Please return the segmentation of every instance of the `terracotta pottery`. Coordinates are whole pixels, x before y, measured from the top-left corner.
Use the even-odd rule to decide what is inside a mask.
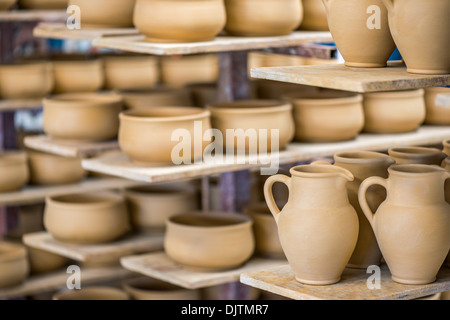
[[[244,215],[239,214],[215,212],[201,213],[193,213],[180,214],[172,217],[167,220],[167,229],[164,244],[165,251],[168,256],[176,262],[188,268],[212,271],[224,270],[236,268],[242,265],[253,255],[255,247],[252,226],[252,220]]]
[[[445,188],[445,194],[446,200],[450,205],[450,181],[446,181]],[[443,168],[450,172],[450,157],[448,157],[443,161],[442,166]],[[448,264],[450,261],[450,260],[448,257],[447,260]]]
[[[155,57],[151,56],[114,55],[110,55],[102,58],[104,64],[105,80],[105,89],[110,90],[122,90],[140,88],[148,88],[152,87],[159,82],[160,75],[159,66],[159,59]]]
[[[441,166],[442,162],[447,156],[441,151],[439,149],[426,147],[396,147],[398,148],[393,148],[388,151],[389,155],[395,160],[397,164],[421,164],[434,165]]]
[[[4,11],[9,9],[18,1],[16,0],[0,0],[0,11]]]
[[[136,3],[134,17],[134,24],[139,31],[146,36],[147,41],[156,42],[189,42],[206,41],[214,39],[224,28],[226,20],[226,14],[223,0],[186,0],[182,1],[170,0],[137,0]]]
[[[70,259],[64,257],[60,255],[58,255],[42,250],[34,248],[28,246],[27,248],[31,274],[42,274],[51,272],[57,270],[61,269],[69,264]]]
[[[30,182],[39,185],[55,185],[76,183],[81,181],[86,177],[87,173],[82,167],[81,162],[83,158],[73,157],[75,158],[59,156],[52,154],[41,152],[28,150],[27,153],[29,161],[30,175]]]
[[[79,290],[68,290],[57,293],[53,296],[53,300],[108,300],[129,300],[129,296],[125,291],[118,289],[114,287],[100,286],[92,286],[88,287],[83,287]]]
[[[450,156],[450,140],[447,140],[443,142],[443,152],[448,156]]]
[[[0,192],[9,192],[16,191],[20,189],[28,183],[29,179],[29,170],[26,153],[19,151],[9,151],[7,152],[0,152]]]
[[[51,10],[66,9],[68,6],[68,0],[20,0],[18,1],[20,9],[30,9],[35,10],[33,9],[42,10]]]
[[[132,300],[199,300],[200,296],[200,290],[195,290],[187,289],[156,279],[148,277],[139,277],[125,280],[122,283],[124,290],[128,293]]]
[[[21,241],[23,236],[26,234],[43,231],[45,231],[43,224],[44,204],[40,203],[41,204],[24,205],[20,206],[18,210],[18,215],[17,219],[18,221],[16,226],[12,228],[8,228],[8,233],[5,235],[10,239],[18,241]]]
[[[262,36],[280,36],[289,34],[299,26],[303,18],[303,12],[302,3],[297,0],[224,0],[227,19],[225,29],[230,35],[255,37]]]
[[[322,0],[326,8],[329,28],[338,49],[345,61],[345,65],[351,67],[357,67],[372,68],[385,67],[395,48],[395,44],[390,32],[388,21],[388,14],[382,0]]]
[[[293,139],[295,129],[292,114],[292,105],[286,102],[273,100],[240,100],[232,102],[215,104],[207,106],[211,113],[212,127],[219,130],[222,135],[222,139],[218,138],[215,141],[219,149],[221,147],[225,150],[231,150],[241,153],[254,153],[267,151],[268,152],[282,150]],[[234,139],[229,137],[228,130],[233,130],[234,134]],[[262,129],[266,134],[260,135]],[[243,131],[240,136],[238,130]],[[266,148],[266,150],[261,149],[261,147]],[[279,139],[272,141],[275,138]]]
[[[172,216],[188,211],[199,210],[200,206],[198,196],[196,190],[182,186],[170,185],[134,187],[124,190],[124,194],[127,200],[132,223],[135,228],[152,231],[165,229],[165,221]]]
[[[211,142],[211,138],[206,132],[211,128],[210,121],[210,112],[201,108],[187,107],[156,107],[149,109],[139,109],[122,112],[120,116],[119,144],[122,151],[126,154],[136,163],[141,163],[147,165],[156,165],[185,164],[194,162],[202,158],[204,150]],[[177,139],[172,139],[177,132],[181,135]]]
[[[424,98],[424,89],[417,90],[399,91],[388,92],[364,93],[364,103],[365,125],[363,131],[370,133],[401,133],[415,131],[424,122],[426,114],[426,110]]]
[[[12,242],[0,241],[0,288],[12,287],[20,284],[28,277],[29,273],[29,266],[26,249],[23,245],[14,243]]]
[[[435,281],[437,273],[445,260],[450,248],[450,205],[444,200],[444,184],[446,179],[450,178],[450,174],[440,167],[428,165],[407,164],[405,165],[394,165],[389,168],[389,179],[374,177],[369,178],[362,183],[359,192],[359,202],[364,213],[372,226],[382,253],[392,275],[392,280],[405,284],[427,284]],[[387,198],[374,214],[368,206],[365,195],[368,188],[373,185],[380,185],[387,189]]]
[[[450,97],[450,87],[433,87],[431,88],[426,88],[425,91],[426,116],[425,123],[432,125],[450,125],[450,109],[444,100],[446,96],[447,102]]]
[[[53,90],[54,83],[52,70],[53,70],[52,64],[47,62],[29,62],[27,63],[21,63],[0,65],[0,97],[3,99],[12,99],[43,98]]]
[[[286,94],[282,99],[292,102],[294,109],[294,116],[296,132],[295,135],[295,140],[309,142],[331,142],[349,140],[355,138],[362,130],[364,126],[363,98],[362,95],[348,92],[329,90],[309,93],[296,93]]]
[[[402,57],[406,64],[408,72],[424,74],[446,74],[450,73],[450,43],[448,40],[450,37],[450,21],[448,18],[448,12],[450,12],[450,2],[446,0],[433,0],[425,2],[418,0],[382,0],[389,12],[389,26],[396,45]]]
[[[57,95],[44,99],[43,126],[44,131],[50,136],[55,139],[80,141],[89,142],[104,141],[112,139],[116,137],[119,129],[119,121],[118,116],[123,108],[123,101],[121,96],[114,94],[80,93],[75,94],[67,94]]]
[[[230,290],[226,290],[229,288],[232,288],[240,293],[241,300],[258,300],[261,295],[262,290],[243,284],[239,282],[231,282],[226,284],[207,287],[201,289],[202,295],[202,300],[218,300],[222,301],[229,300],[233,300],[233,297],[229,293]],[[244,297],[244,291],[246,294]]]
[[[97,192],[99,193],[81,194],[75,194],[59,196],[49,196],[46,200],[46,206],[44,216],[44,225],[50,234],[56,239],[65,242],[86,244],[103,243],[112,241],[121,237],[130,230],[129,218],[124,197],[111,192]]]
[[[315,93],[321,90],[317,87],[302,85],[276,81],[266,80],[258,80],[256,84],[258,97],[260,99],[267,99],[278,100],[283,99],[284,96],[288,94],[292,94],[295,92],[296,94],[303,93]]]
[[[244,213],[250,217],[254,221],[253,230],[255,238],[255,253],[263,257],[278,259],[284,259],[285,255],[279,239],[278,228],[266,203],[255,203],[244,208]]]
[[[147,89],[123,90],[118,92],[123,98],[124,104],[127,109],[147,108],[169,106],[194,106],[192,95],[189,89],[185,88],[172,88],[165,87],[161,88]]]
[[[135,2],[135,0],[98,0],[94,1],[88,0],[69,0],[69,5],[76,5],[80,7],[81,11],[81,28],[133,28],[133,17]]]
[[[301,22],[300,28],[301,30],[322,31],[329,31],[327,16],[325,6],[321,0],[302,0],[304,14],[302,24]]]
[[[327,285],[339,282],[342,274],[355,248],[358,238],[358,217],[355,209],[351,206],[347,192],[346,184],[354,179],[352,174],[348,170],[335,166],[315,164],[293,167],[290,171],[292,177],[281,175],[274,175],[267,179],[264,188],[265,198],[278,226],[280,241],[285,254],[298,282],[311,285]],[[280,211],[275,202],[272,192],[272,186],[278,182],[288,185],[289,191],[289,200],[282,210]]]

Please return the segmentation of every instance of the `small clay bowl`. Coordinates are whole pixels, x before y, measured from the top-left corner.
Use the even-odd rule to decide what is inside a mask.
[[[422,147],[396,147],[398,148],[393,148],[388,151],[389,155],[396,161],[396,164],[417,164],[436,165],[441,166],[442,162],[447,156],[440,150],[436,148]]]
[[[57,270],[61,269],[65,266],[69,264],[70,260],[68,258],[58,255],[42,250],[34,248],[28,246],[27,248],[31,274],[42,274],[51,272]]]
[[[12,287],[20,284],[28,277],[29,273],[29,266],[26,249],[24,245],[4,241],[0,241],[0,288]]]
[[[57,293],[53,296],[53,300],[129,300],[128,294],[122,290],[113,287],[95,286],[90,287],[86,287],[79,290],[69,290]]]
[[[123,97],[124,104],[126,109],[142,109],[167,106],[194,106],[191,92],[185,88],[173,88],[163,87],[163,88],[123,90],[117,92]]]
[[[426,119],[425,122],[426,124],[435,125],[450,125],[450,108],[443,102],[445,96],[448,101],[450,94],[450,87],[432,87],[430,88],[425,88]]]
[[[27,156],[25,152],[17,151],[9,151],[7,152],[0,152],[0,192],[9,192],[16,191],[20,189],[28,183],[29,179],[29,172],[28,161]]]

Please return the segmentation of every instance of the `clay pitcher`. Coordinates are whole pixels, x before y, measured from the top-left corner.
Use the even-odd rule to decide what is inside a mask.
[[[350,202],[357,212],[359,220],[359,233],[357,245],[347,266],[351,268],[362,268],[366,269],[372,265],[380,265],[382,256],[381,252],[372,229],[359,204],[358,195],[359,188],[362,182],[369,177],[376,176],[384,178],[388,178],[388,168],[395,163],[394,159],[382,153],[366,151],[358,152],[346,152],[334,155],[335,165],[347,169],[353,174],[355,179],[347,184],[347,189]],[[371,210],[376,211],[381,203],[386,199],[386,193],[385,189],[379,186],[374,186],[367,192],[367,200]]]
[[[339,282],[342,274],[354,250],[358,236],[359,227],[357,215],[348,198],[346,184],[353,179],[353,175],[347,170],[336,166],[324,165],[305,165],[292,168],[290,172],[292,177],[281,175],[275,175],[268,178],[264,186],[264,193],[267,204],[276,221],[281,245],[288,261],[295,274],[295,278],[298,282],[311,285],[327,285]],[[272,191],[272,186],[279,181],[289,188],[289,200],[281,212],[275,202]]]
[[[365,180],[361,185],[359,192],[359,200],[362,209],[373,229],[382,253],[392,275],[392,280],[399,283],[420,285],[432,283],[436,280],[436,276],[450,249],[450,206],[444,199],[444,182],[450,177],[450,173],[437,166],[408,164],[406,165],[394,165],[389,168],[389,178],[371,177]],[[379,184],[387,189],[387,198],[374,214],[367,203],[366,194],[369,187]]]

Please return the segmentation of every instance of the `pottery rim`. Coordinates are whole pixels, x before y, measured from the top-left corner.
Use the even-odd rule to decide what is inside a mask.
[[[1,167],[22,164],[27,163],[27,158],[28,160],[26,153],[21,151],[7,151],[3,152],[0,152],[0,165]]]
[[[7,242],[0,242],[0,262],[4,262],[11,261],[19,259],[23,259],[27,257],[27,253],[26,249],[23,245]]]
[[[51,96],[43,100],[44,104],[47,102],[59,102],[68,105],[72,104],[74,106],[82,104],[82,106],[90,108],[93,106],[95,106],[113,103],[122,103],[123,99],[121,95],[113,93],[95,93],[65,93]]]
[[[334,157],[335,161],[338,161],[344,163],[357,164],[362,163],[385,162],[392,164],[395,164],[395,160],[388,155],[381,153],[370,151],[352,151],[348,152],[344,152],[335,154]]]
[[[394,148],[389,149],[389,155],[405,159],[412,158],[420,158],[425,155],[442,155],[443,159],[446,155],[440,150],[436,148],[424,147],[398,147]]]
[[[168,107],[156,107],[149,109],[140,109],[123,111],[119,115],[120,120],[125,120],[139,122],[169,122],[188,121],[192,121],[197,120],[201,118],[210,118],[210,111],[201,108],[193,107],[173,106]]]
[[[29,70],[28,67],[44,67],[48,70],[53,68],[53,64],[51,62],[45,61],[21,61],[20,63],[18,62],[0,65],[0,72],[5,73],[13,73],[15,74],[19,72],[27,72],[27,74]]]
[[[206,214],[202,212],[195,212],[177,214],[167,219],[166,223],[186,230],[216,233],[218,230],[225,231],[248,226],[253,224],[252,218],[235,213],[219,212],[213,212],[210,214]]]
[[[212,111],[217,114],[235,114],[239,115],[246,114],[257,115],[263,113],[271,113],[283,111],[291,111],[293,107],[290,103],[285,102],[276,100],[254,100],[251,99],[247,100],[241,100],[227,103],[223,103],[211,104],[207,106],[207,109]]]
[[[416,164],[402,164],[400,165],[395,165],[391,166],[388,170],[390,174],[395,174],[395,175],[407,177],[413,174],[416,176],[423,176],[432,175],[438,173],[449,173],[445,169],[436,165]]]
[[[365,98],[376,99],[401,99],[415,97],[423,97],[425,93],[425,89],[415,89],[413,90],[389,91],[378,92],[370,93],[365,93],[364,96]]]
[[[85,208],[87,207],[92,208],[100,208],[110,206],[124,201],[124,197],[120,195],[113,192],[103,191],[105,192],[91,193],[78,193],[61,195],[53,196],[48,196],[46,200],[48,204],[65,207],[67,206]]]
[[[53,300],[128,300],[129,298],[128,294],[122,290],[111,287],[92,286],[92,287],[83,288],[82,290],[70,290],[57,293],[53,296]],[[98,298],[100,295],[101,299]]]
[[[326,91],[311,92],[297,93],[288,93],[283,95],[282,98],[284,100],[291,101],[295,103],[301,103],[307,105],[339,105],[351,103],[362,102],[363,100],[363,96],[362,94],[343,91],[333,90],[328,90]]]
[[[340,176],[350,181],[354,181],[354,177],[352,173],[348,170],[337,166],[332,166],[324,164],[316,164],[314,165],[302,165],[291,168],[290,172],[292,176],[300,177],[317,178],[327,178],[331,177]]]

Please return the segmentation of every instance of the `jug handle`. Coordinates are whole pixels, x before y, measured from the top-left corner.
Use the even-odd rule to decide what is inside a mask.
[[[382,1],[388,10],[392,10],[394,8],[393,1],[394,0],[382,0]]]
[[[386,190],[388,186],[388,182],[387,179],[384,179],[380,177],[374,176],[375,177],[370,177],[363,181],[361,185],[360,186],[358,194],[358,199],[362,210],[372,227],[373,229],[374,227],[374,219],[375,215],[371,210],[368,204],[366,196],[367,192],[367,191],[371,186],[376,185],[382,185]]]
[[[267,204],[270,211],[274,217],[277,224],[278,224],[278,222],[279,216],[281,212],[278,206],[275,201],[273,194],[273,185],[278,182],[285,184],[288,188],[289,192],[290,190],[290,182],[291,178],[287,176],[278,174],[270,177],[267,179],[264,185],[264,196]]]

